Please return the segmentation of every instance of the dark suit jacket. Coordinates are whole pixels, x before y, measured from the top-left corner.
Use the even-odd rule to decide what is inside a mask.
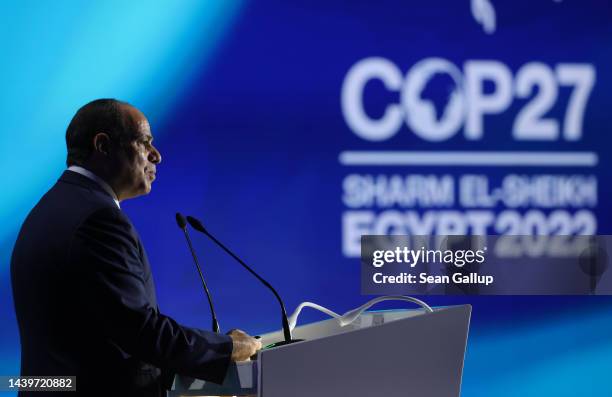
[[[232,348],[231,339],[227,336],[185,327],[159,312],[151,270],[146,254],[135,228],[106,192],[95,182],[75,172],[65,171],[59,180],[43,197],[30,213],[22,226],[14,248],[11,263],[12,287],[21,340],[21,375],[76,375],[77,395],[138,396],[158,396],[161,391],[160,385],[175,372],[219,383],[223,380],[229,364]]]

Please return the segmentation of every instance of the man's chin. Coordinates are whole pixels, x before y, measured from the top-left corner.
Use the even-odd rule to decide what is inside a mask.
[[[150,193],[152,189],[152,182],[146,182],[144,185],[142,190],[141,191],[140,195],[145,195]]]
[[[144,183],[144,184],[139,187],[139,188],[134,190],[126,199],[130,199],[149,194],[152,188],[151,183]]]

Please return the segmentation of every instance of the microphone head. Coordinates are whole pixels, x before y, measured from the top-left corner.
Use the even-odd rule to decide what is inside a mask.
[[[176,221],[179,228],[184,230],[186,228],[187,224],[185,217],[180,213],[178,211],[176,214]]]
[[[205,228],[201,222],[197,219],[191,216],[187,216],[187,220],[188,222],[194,229],[204,233],[208,233],[207,232]]]

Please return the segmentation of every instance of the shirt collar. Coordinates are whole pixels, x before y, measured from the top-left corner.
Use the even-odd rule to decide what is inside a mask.
[[[104,189],[108,194],[110,194],[118,208],[120,208],[120,203],[116,195],[111,186],[102,179],[90,171],[80,166],[73,165],[67,168],[69,169],[67,170],[75,172],[84,176],[94,181],[100,185],[100,187]]]

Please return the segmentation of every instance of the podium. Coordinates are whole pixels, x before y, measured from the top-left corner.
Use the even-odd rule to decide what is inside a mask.
[[[431,313],[420,310],[402,310],[365,312],[352,324],[342,328],[334,318],[298,327],[293,332],[293,337],[304,341],[259,351],[256,361],[232,364],[222,385],[177,375],[168,396],[173,397],[183,396],[254,395],[261,397],[328,397],[335,396],[368,397],[379,396],[456,397],[460,395],[461,379],[471,311],[471,305],[461,305],[433,309]],[[282,331],[262,335],[263,346],[282,340]]]

